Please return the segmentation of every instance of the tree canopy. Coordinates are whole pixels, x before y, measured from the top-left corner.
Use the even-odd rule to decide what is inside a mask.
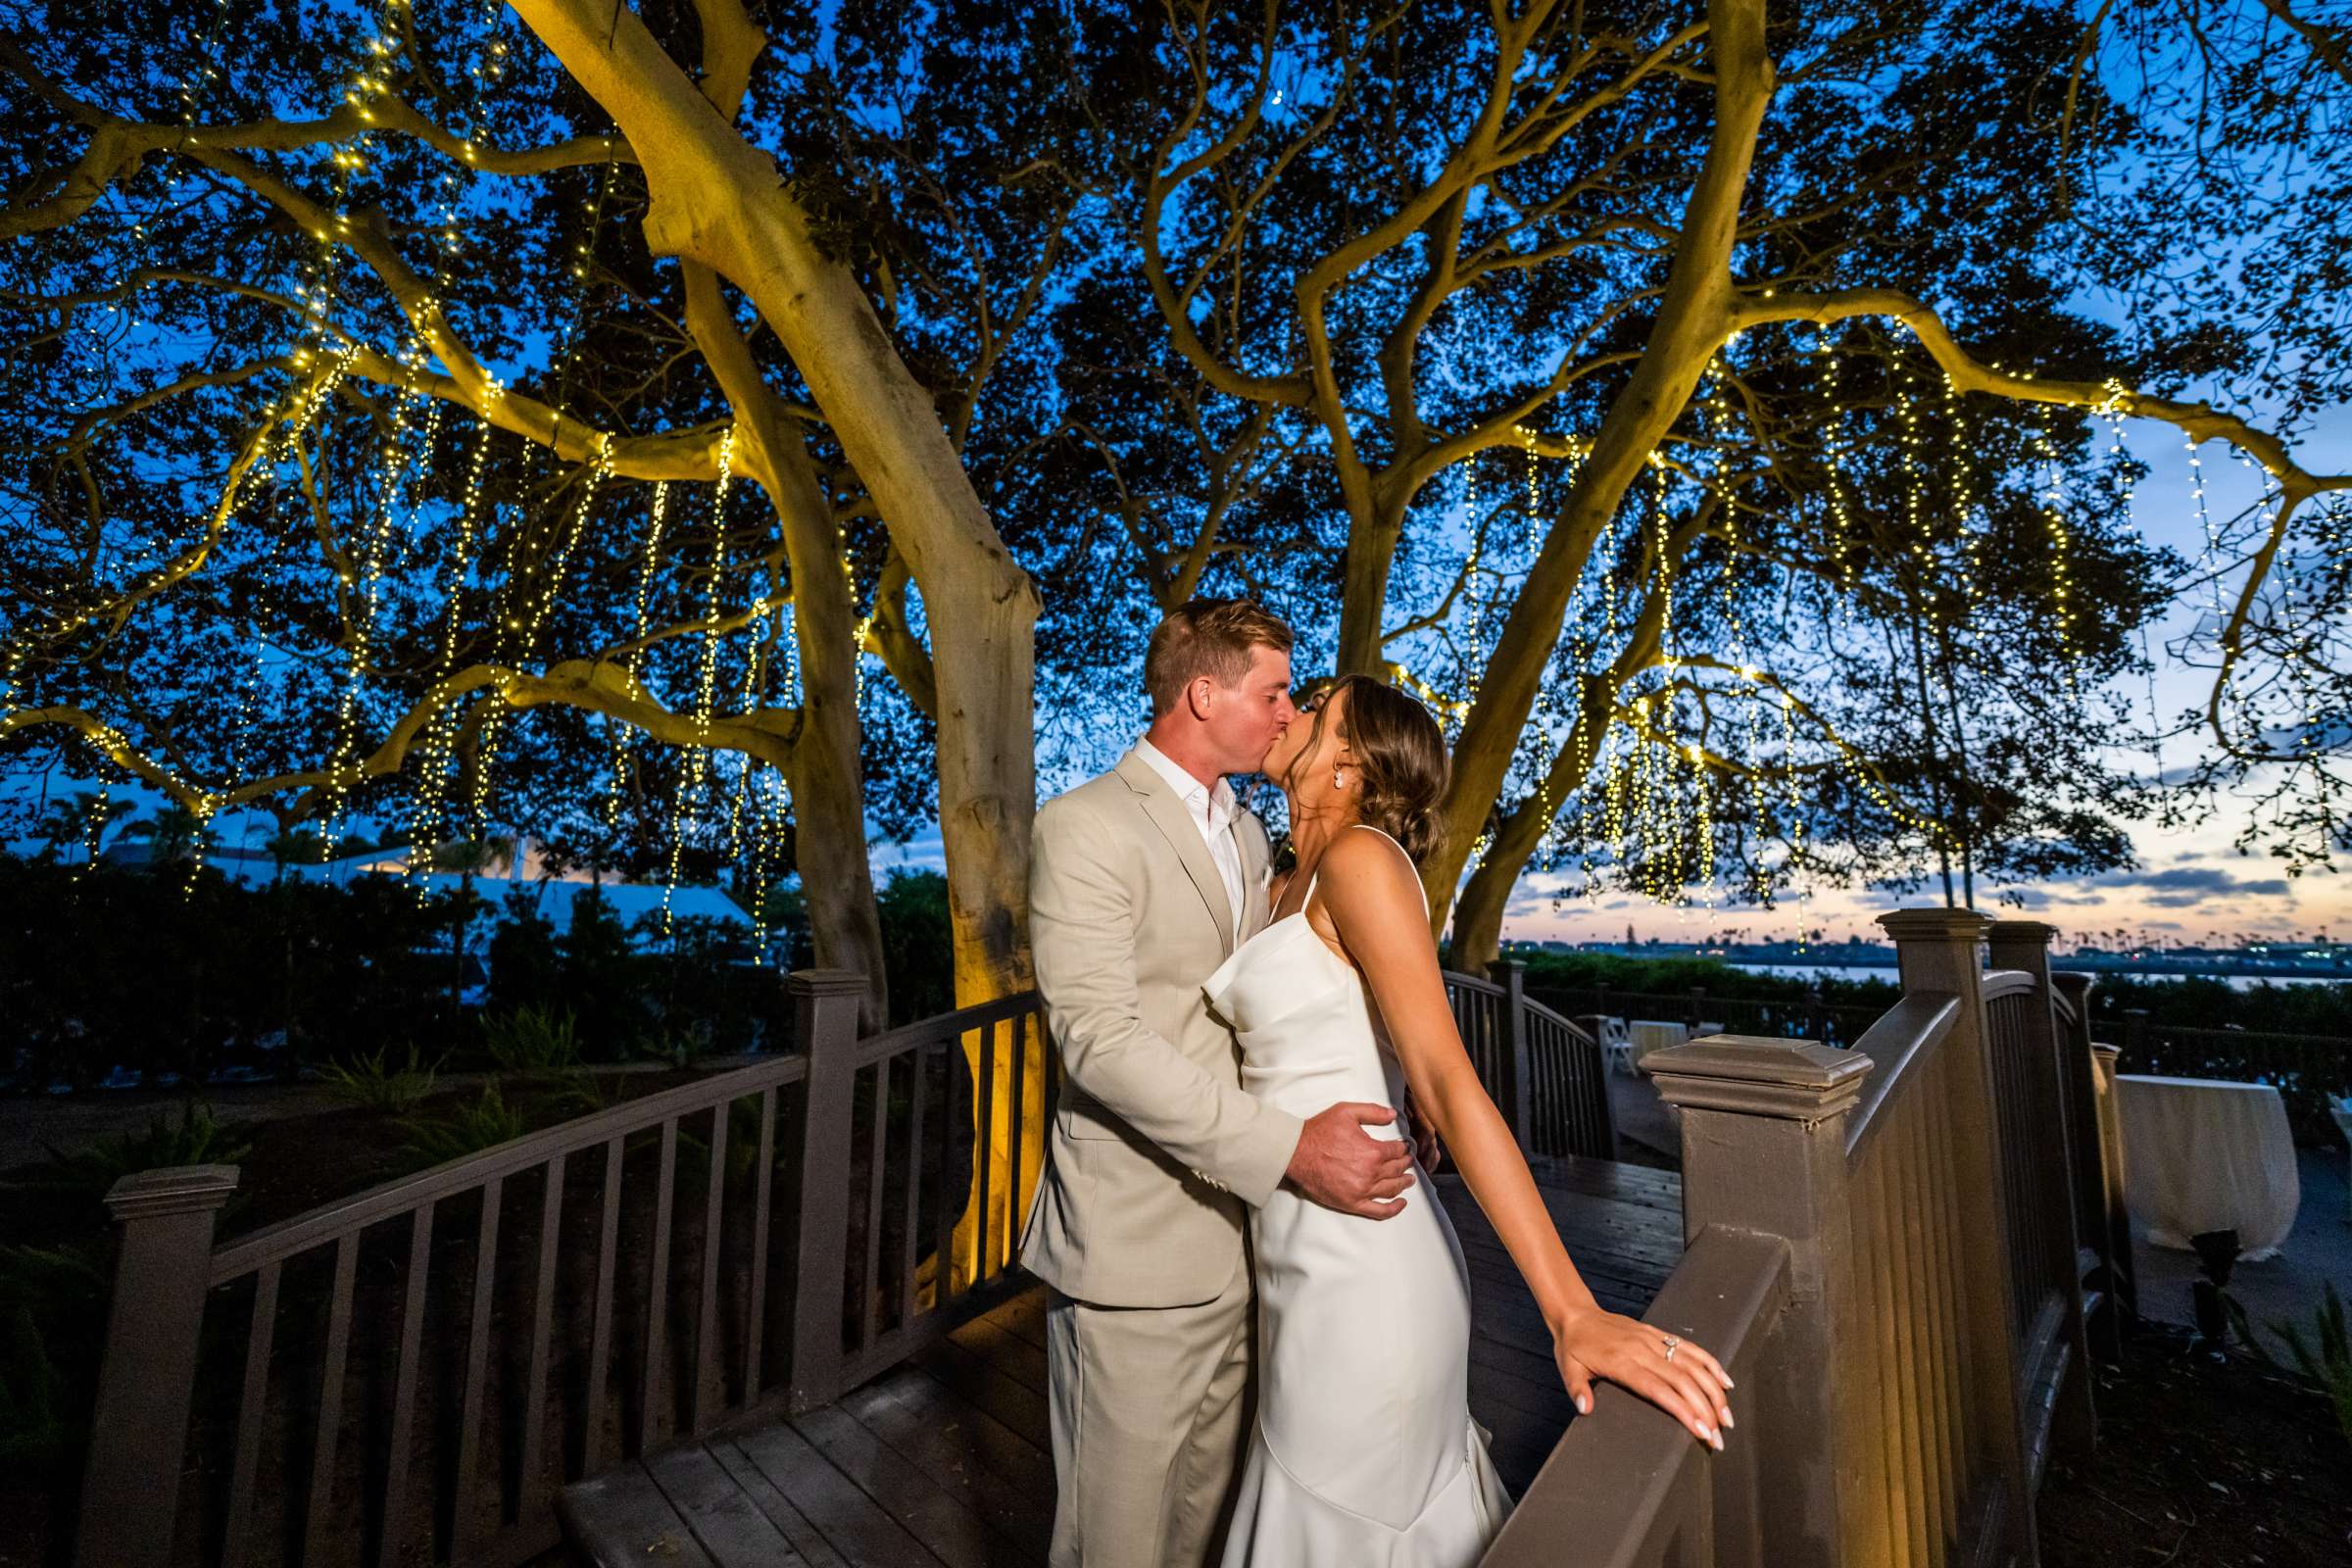
[[[172,0],[133,14],[27,9],[3,40],[10,549],[0,569],[0,751],[11,768],[147,781],[203,818],[254,802],[296,823],[392,822],[422,850],[526,825],[579,860],[658,877],[734,864],[750,895],[798,875],[819,961],[884,973],[866,834],[941,822],[961,999],[1024,984],[1027,818],[1038,785],[1103,762],[1142,716],[1131,671],[1155,613],[1197,592],[1257,593],[1300,625],[1302,668],[1384,671],[1433,704],[1456,744],[1446,848],[1424,874],[1467,962],[1492,955],[1508,891],[1530,864],[1654,894],[1775,899],[1811,880],[1942,878],[1958,897],[2127,858],[2132,816],[2189,807],[2115,758],[2153,621],[2196,594],[2214,614],[2177,655],[2212,666],[2197,788],[2270,791],[2266,830],[2306,858],[2341,847],[2343,477],[2300,454],[2297,433],[2342,400],[2344,26],[2313,10],[2043,4],[1480,6],[863,6]],[[2270,497],[2182,562],[2134,532],[2123,424],[2257,464]],[[2096,288],[2132,303],[2120,329],[2088,314]]]

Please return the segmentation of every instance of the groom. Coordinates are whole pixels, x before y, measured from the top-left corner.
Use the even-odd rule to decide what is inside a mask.
[[[1112,770],[1047,804],[1035,821],[1030,926],[1036,974],[1065,1077],[1047,1166],[1026,1225],[1021,1261],[1054,1290],[1048,1316],[1051,1433],[1059,1493],[1050,1559],[1054,1568],[1197,1568],[1221,1541],[1229,1484],[1243,1447],[1251,1373],[1251,1278],[1245,1251],[1246,1214],[1286,1180],[1315,1202],[1377,1220],[1396,1213],[1412,1179],[1410,1143],[1370,1138],[1362,1128],[1396,1119],[1390,1105],[1339,1102],[1303,1122],[1242,1092],[1234,1037],[1208,1010],[1200,987],[1234,951],[1267,923],[1268,838],[1261,822],[1237,805],[1226,775],[1253,772],[1292,719],[1289,627],[1250,600],[1195,600],[1167,615],[1150,638],[1144,677],[1154,716],[1148,732]]]

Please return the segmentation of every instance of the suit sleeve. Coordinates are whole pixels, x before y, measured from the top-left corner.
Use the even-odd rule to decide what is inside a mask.
[[[1120,876],[1115,841],[1105,826],[1077,800],[1051,802],[1038,817],[1033,843],[1030,931],[1036,975],[1064,1072],[1082,1091],[1200,1176],[1257,1206],[1267,1200],[1286,1172],[1303,1126],[1299,1119],[1258,1101],[1187,1057],[1143,1019],[1135,957],[1136,895]]]

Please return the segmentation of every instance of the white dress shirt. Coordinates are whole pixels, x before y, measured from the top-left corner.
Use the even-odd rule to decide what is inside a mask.
[[[1227,779],[1219,775],[1212,788],[1199,780],[1146,739],[1138,739],[1134,750],[1177,794],[1195,827],[1200,830],[1225,886],[1237,941],[1242,929],[1245,905],[1245,887],[1240,849],[1233,825],[1242,810]]]

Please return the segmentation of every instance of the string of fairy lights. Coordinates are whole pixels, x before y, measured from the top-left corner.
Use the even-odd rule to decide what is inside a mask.
[[[1662,611],[1657,662],[1619,702],[1634,723],[1608,725],[1585,778],[1570,787],[1590,892],[1595,865],[1612,857],[1644,895],[1666,904],[1714,899],[1717,768],[1705,746],[1706,703],[1685,691],[1686,618],[1702,599],[1671,548],[1675,482],[1655,453],[1621,524],[1605,529],[1573,592],[1517,755],[1536,780],[1540,845],[1559,858],[1568,800],[1551,800],[1550,760],[1590,719],[1577,684],[1617,653],[1631,626],[1626,598],[1646,593]],[[425,492],[449,419],[444,402],[416,390],[432,357],[423,332],[413,325],[396,358],[406,384],[388,399],[372,460],[371,499],[338,573],[351,607],[327,778],[335,841],[349,810],[368,723],[366,698],[400,568],[438,521]],[[710,562],[692,688],[693,741],[683,746],[671,794],[662,931],[673,932],[672,903],[695,814],[712,815],[717,785],[729,784],[724,835],[730,860],[744,860],[764,955],[766,899],[791,792],[782,771],[746,756],[728,776],[709,742],[720,702],[725,603],[730,540],[724,513],[737,456],[731,427],[721,439],[710,507]],[[1903,540],[1930,630],[1958,631],[1984,548],[1962,395],[1947,374],[1936,403],[1908,357],[1892,355],[1888,406]],[[485,411],[476,423],[440,585],[443,603],[410,824],[412,872],[424,865],[453,814],[448,793],[465,709],[439,699],[456,668],[468,596],[481,594],[498,501],[485,493],[497,433]],[[372,131],[332,152],[330,195],[294,287],[307,323],[295,385],[269,407],[270,450],[224,496],[227,516],[284,464],[307,465],[304,440],[359,353],[330,322],[355,185],[375,153]],[[1742,520],[1724,505],[1720,613],[1736,678],[1738,766],[1781,785],[1788,864],[1801,865],[1809,820],[1796,770],[1800,710],[1789,689],[1760,678],[1736,578]],[[528,526],[516,529],[491,612],[503,664],[531,669],[590,520],[612,476],[612,439],[598,433],[547,551],[527,561]],[[1456,693],[1445,691],[1399,663],[1395,678],[1438,710],[1452,734],[1477,701],[1493,615],[1505,608],[1505,545],[1489,550],[1476,454],[1462,464],[1461,505],[1469,525]],[[2076,643],[2082,595],[2061,462],[2047,426],[2031,433],[2052,622],[2062,647]],[[1840,358],[1825,335],[1817,345],[1830,411],[1820,445],[1836,571],[1850,607],[1861,569],[1845,466],[1860,447],[1839,387]],[[645,675],[655,588],[672,502],[668,482],[653,487],[625,668],[632,689]],[[387,94],[408,0],[382,0],[343,93],[364,116]],[[1532,572],[1545,542],[1538,431],[1530,424],[1509,432],[1525,464],[1521,573]],[[458,220],[464,173],[453,162],[436,178],[436,296],[446,296],[464,244]],[[253,667],[236,686],[229,773],[248,769],[270,642],[256,616]],[[504,692],[483,714],[467,808],[476,837],[486,836]],[[608,153],[569,270],[584,299],[618,161]],[[179,90],[181,122],[193,128],[228,8],[219,0]],[[2116,506],[2129,517],[2134,501],[2124,432],[2125,387],[2091,412],[2107,426]],[[1946,829],[1903,806],[1859,757],[1844,755],[1855,784],[1895,821],[1931,837]],[[612,720],[604,821],[618,829],[636,730]],[[504,68],[493,4],[462,137],[469,152],[482,127],[479,93]],[[1701,385],[1700,431],[1727,444],[1737,421],[1722,386],[1728,363]],[[755,621],[733,704],[752,712],[771,672]],[[0,704],[14,705],[21,675],[42,638],[18,634],[0,654]],[[2187,440],[2193,495],[2211,560],[2222,556],[2196,442]],[[2307,669],[2291,660],[2307,753],[2320,742],[2319,701]],[[2312,602],[2290,552],[2281,552],[2277,583],[2288,621]],[[799,687],[789,606],[753,606],[773,615],[788,695]],[[586,313],[575,308],[558,340],[559,417]],[[1958,550],[1969,586],[1954,600],[1937,592],[1945,546]],[[2274,476],[2261,469],[2260,521],[2274,525],[2281,503]],[[1779,712],[1781,767],[1766,764],[1771,709]],[[198,840],[222,796],[197,794]],[[1629,578],[1611,564],[1647,553],[1651,571]],[[128,742],[103,727],[92,744],[119,759]],[[1580,448],[1568,441],[1564,491],[1574,491]],[[1720,453],[1697,482],[1712,487],[1725,472]],[[86,608],[49,636],[89,623],[99,612]],[[102,787],[89,834],[93,856],[106,801]],[[1937,507],[1931,480],[1938,466],[1949,489]],[[841,539],[841,566],[856,584],[852,552]],[[2079,696],[2077,661],[2068,660],[2068,693]],[[866,662],[854,660],[862,703]],[[2245,713],[2232,673],[2230,700]]]
[[[664,940],[674,937],[674,903],[686,839],[688,805],[708,783],[710,751],[708,737],[714,710],[721,633],[720,625],[728,551],[728,533],[724,509],[733,469],[736,436],[731,425],[722,437],[718,457],[718,473],[711,506],[711,555],[705,608],[707,626],[695,694],[694,719],[697,742],[687,747],[674,782],[669,854],[661,916]]]

